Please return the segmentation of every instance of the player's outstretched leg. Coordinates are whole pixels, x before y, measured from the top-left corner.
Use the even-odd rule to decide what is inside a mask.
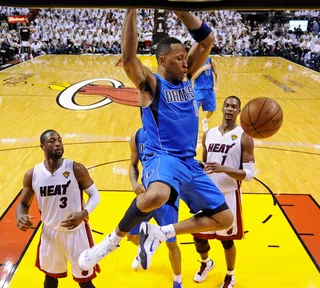
[[[85,271],[90,269],[106,256],[115,250],[119,247],[119,245],[115,245],[110,241],[110,237],[106,237],[103,241],[92,247],[86,250],[81,253],[79,258],[78,259],[78,263],[81,269]]]

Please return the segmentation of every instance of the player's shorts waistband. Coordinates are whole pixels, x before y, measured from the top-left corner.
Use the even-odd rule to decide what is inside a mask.
[[[182,161],[190,162],[195,160],[194,159],[195,155],[181,156],[180,157],[177,153],[168,151],[166,150],[158,150],[153,148],[147,147],[146,148],[144,156],[151,157],[157,154],[158,155],[166,155],[174,157],[179,159]],[[185,153],[185,152],[186,151],[182,152]]]

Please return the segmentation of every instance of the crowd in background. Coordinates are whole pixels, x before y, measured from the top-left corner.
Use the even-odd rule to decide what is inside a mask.
[[[121,37],[121,30],[125,13],[125,9],[45,9],[31,10],[24,8],[0,7],[1,35],[0,43],[1,47],[0,62],[5,63],[15,58],[26,59],[44,54],[81,54],[86,53],[117,54],[121,53],[120,41]],[[311,10],[266,12],[266,16],[256,20],[251,20],[242,13],[228,10],[196,12],[200,18],[211,27],[215,36],[215,44],[212,50],[212,54],[218,54],[222,56],[279,56],[320,71],[320,38],[319,27],[320,19],[318,10]],[[155,19],[154,10],[140,9],[138,13],[138,53],[151,53],[152,40],[155,29]],[[177,18],[173,12],[167,11],[166,16],[166,31],[168,35],[178,38],[189,49],[194,41],[187,30]],[[27,15],[29,20],[27,26],[20,23],[11,24],[7,21],[9,15]],[[305,32],[300,28],[290,29],[289,21],[295,19],[308,20],[308,28]]]

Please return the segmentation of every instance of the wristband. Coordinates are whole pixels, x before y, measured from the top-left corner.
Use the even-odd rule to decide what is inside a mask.
[[[200,28],[193,30],[188,29],[191,35],[196,42],[200,42],[207,38],[207,37],[212,31],[208,25],[204,22],[203,21],[200,27]]]

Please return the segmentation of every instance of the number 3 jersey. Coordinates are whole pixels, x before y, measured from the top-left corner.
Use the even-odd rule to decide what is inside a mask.
[[[61,222],[67,218],[71,213],[83,211],[83,192],[80,188],[77,180],[74,174],[73,167],[73,161],[65,159],[64,158],[62,164],[52,175],[46,168],[43,162],[35,166],[33,170],[32,185],[34,191],[37,199],[38,205],[41,215],[41,221],[48,227],[61,231],[67,231],[67,228],[61,227]],[[83,222],[74,229],[77,229],[83,226],[84,222]]]
[[[241,141],[243,130],[239,125],[232,130],[222,135],[217,126],[209,130],[207,134],[205,143],[207,151],[207,158],[206,162],[215,162],[231,168],[238,169],[242,169],[242,156]],[[228,192],[232,192],[240,188],[240,182],[231,177],[224,173],[213,173],[209,175],[209,176],[219,189],[224,193]]]

